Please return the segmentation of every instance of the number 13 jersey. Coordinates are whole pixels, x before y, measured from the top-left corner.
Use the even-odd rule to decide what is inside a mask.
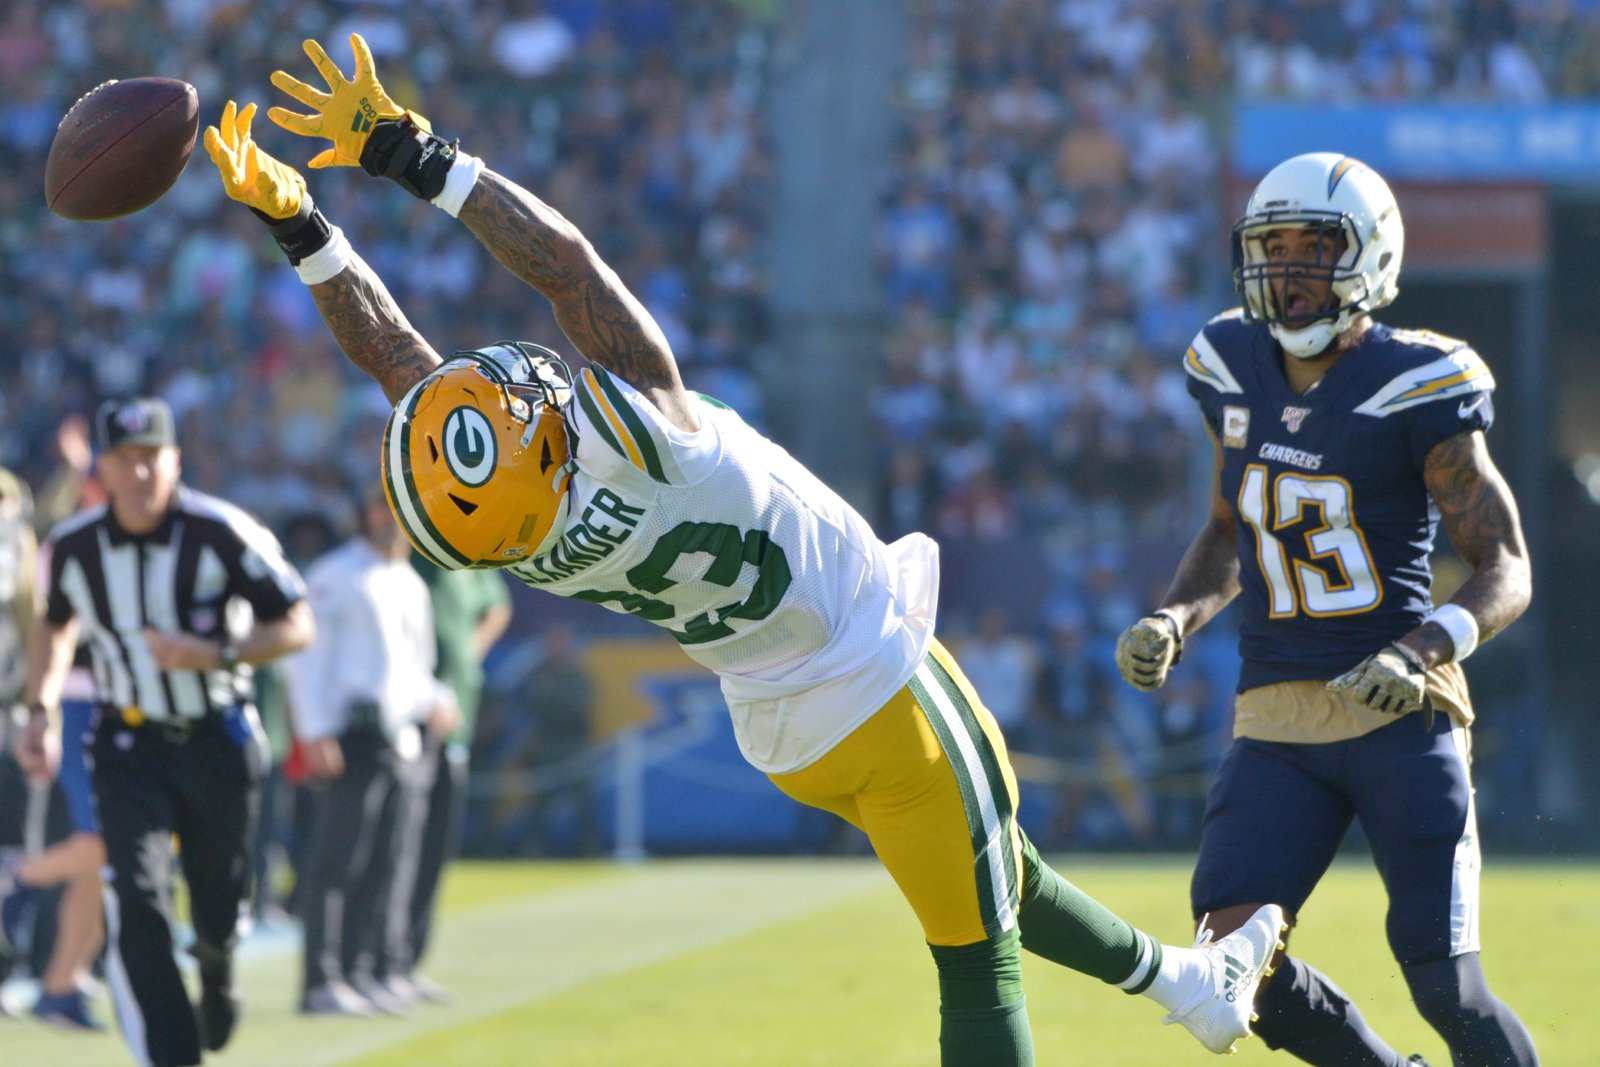
[[[696,399],[701,428],[690,434],[669,423],[646,397],[597,365],[579,372],[566,411],[574,461],[569,519],[549,550],[508,569],[530,586],[630,613],[669,630],[689,656],[719,675],[741,749],[751,764],[768,773],[786,773],[810,764],[862,723],[906,683],[927,651],[933,636],[938,580],[937,545],[918,533],[886,547],[855,510],[780,447],[753,430],[732,410],[703,396]]]
[[[1184,356],[1189,386],[1222,449],[1221,491],[1237,518],[1240,571],[1240,692],[1279,682],[1332,679],[1417,626],[1432,606],[1429,558],[1440,518],[1423,481],[1425,460],[1433,446],[1456,434],[1490,427],[1494,379],[1480,357],[1463,342],[1426,331],[1400,330],[1377,324],[1305,394],[1294,394],[1284,376],[1277,348],[1266,326],[1245,322],[1236,310],[1215,318],[1200,332]]]

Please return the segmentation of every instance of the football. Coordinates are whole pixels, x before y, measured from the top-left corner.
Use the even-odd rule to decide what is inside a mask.
[[[126,215],[148,206],[165,193],[182,173],[194,146],[198,127],[198,96],[195,88],[182,80],[160,77],[144,77],[104,82],[79,99],[61,120],[49,151],[45,171],[45,193],[48,206],[56,215],[73,220],[104,220]]]

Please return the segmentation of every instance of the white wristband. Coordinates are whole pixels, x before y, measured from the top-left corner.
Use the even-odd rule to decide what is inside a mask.
[[[453,217],[458,217],[460,211],[484,167],[481,159],[459,151],[446,177],[444,189],[430,201]]]
[[[1448,603],[1437,608],[1423,619],[1423,623],[1432,622],[1441,627],[1452,638],[1453,652],[1449,662],[1461,662],[1475,650],[1479,641],[1479,626],[1472,613],[1459,605]]]
[[[339,227],[333,227],[331,239],[320,249],[301,261],[294,267],[302,282],[309,286],[318,284],[334,277],[350,264],[354,255],[353,249]]]

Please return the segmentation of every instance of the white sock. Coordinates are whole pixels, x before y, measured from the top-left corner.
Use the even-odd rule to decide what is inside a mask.
[[[1154,1000],[1169,1012],[1174,1012],[1188,1003],[1205,982],[1209,974],[1209,962],[1205,954],[1199,950],[1165,945],[1158,975],[1142,994]]]
[[[1155,952],[1155,946],[1150,937],[1141,931],[1135,930],[1140,946],[1140,956],[1132,973],[1116,986],[1121,990],[1130,991],[1144,983],[1150,972],[1151,965]]]

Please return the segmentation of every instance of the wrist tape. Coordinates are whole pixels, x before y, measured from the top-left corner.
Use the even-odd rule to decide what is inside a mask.
[[[349,265],[354,255],[353,249],[339,227],[333,227],[329,241],[320,249],[294,266],[302,282],[308,286],[315,285],[335,277]]]
[[[448,172],[457,155],[457,144],[445,141],[418,124],[408,114],[395,119],[386,119],[375,124],[361,153],[360,165],[367,173],[391,179],[420,199],[431,200],[443,190]]]
[[[1472,613],[1459,605],[1447,603],[1437,608],[1423,619],[1424,623],[1432,622],[1438,625],[1450,636],[1453,646],[1453,652],[1449,662],[1461,662],[1473,652],[1479,643],[1479,625]]]
[[[302,197],[299,213],[286,219],[276,219],[252,207],[251,211],[267,223],[274,238],[303,282],[308,286],[329,280],[340,272],[352,261],[353,250],[340,229],[332,225],[314,205],[310,196]]]
[[[1182,658],[1184,647],[1184,635],[1176,617],[1172,612],[1164,609],[1159,609],[1152,613],[1152,617],[1165,620],[1169,625],[1174,644],[1172,657],[1169,666],[1176,666]]]
[[[249,209],[266,223],[273,237],[292,265],[298,266],[303,260],[320,250],[332,239],[335,229],[315,206],[308,193],[302,197],[299,210],[295,215],[282,219],[276,219],[253,207]]]
[[[457,151],[454,163],[449,169],[443,190],[430,201],[453,217],[457,217],[468,196],[475,185],[484,167],[482,159]]]

